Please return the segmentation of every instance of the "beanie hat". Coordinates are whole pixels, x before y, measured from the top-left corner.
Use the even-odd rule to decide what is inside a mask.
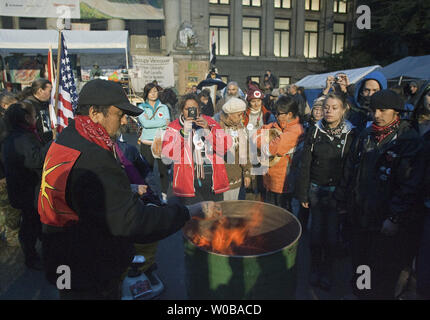
[[[254,87],[251,87],[247,94],[247,98],[246,96],[248,102],[252,100],[253,99],[263,99],[264,97],[264,95],[262,91],[261,90]]]
[[[404,103],[401,97],[396,93],[395,92],[388,89],[384,89],[377,92],[370,97],[370,109],[374,110],[377,109],[393,109],[397,111],[404,111]]]
[[[232,97],[224,104],[222,108],[223,112],[227,114],[239,112],[242,112],[246,110],[246,103],[241,99],[234,97]]]

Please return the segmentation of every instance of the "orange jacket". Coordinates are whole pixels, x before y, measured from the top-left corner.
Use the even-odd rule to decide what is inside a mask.
[[[285,193],[290,192],[287,182],[287,177],[291,163],[291,159],[296,147],[301,140],[304,131],[302,126],[299,122],[298,116],[296,119],[288,123],[285,128],[281,128],[277,122],[268,124],[263,126],[262,129],[268,129],[275,128],[282,131],[281,135],[270,142],[269,147],[269,151],[272,156],[274,155],[282,157],[274,166],[270,167],[267,173],[263,177],[263,182],[266,190],[278,193]],[[261,140],[257,141],[257,145],[261,150]]]

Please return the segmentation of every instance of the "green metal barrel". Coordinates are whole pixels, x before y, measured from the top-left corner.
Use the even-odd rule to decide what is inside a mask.
[[[259,248],[244,251],[238,254],[220,254],[195,245],[191,240],[197,233],[209,237],[213,228],[213,221],[199,220],[191,220],[183,229],[184,239],[186,283],[189,300],[208,299],[214,300],[221,299],[252,299],[265,300],[294,299],[297,279],[295,262],[299,239],[302,231],[301,225],[294,215],[279,207],[265,203],[252,201],[222,201],[221,205],[223,210],[223,216],[227,216],[233,219],[250,219],[256,211],[262,214],[262,221],[252,231],[252,237],[260,239]]]

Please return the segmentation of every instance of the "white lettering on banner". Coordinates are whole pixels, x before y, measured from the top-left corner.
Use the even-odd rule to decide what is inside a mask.
[[[174,80],[174,76],[173,57],[144,56],[136,55],[132,56],[133,63],[133,67],[130,71],[130,75],[133,87],[136,91],[141,92],[146,84],[156,80],[161,87],[172,87],[175,85]]]

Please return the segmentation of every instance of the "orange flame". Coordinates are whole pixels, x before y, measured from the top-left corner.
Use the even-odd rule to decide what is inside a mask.
[[[250,219],[238,221],[234,222],[234,218],[225,216],[213,224],[212,228],[213,230],[210,239],[196,233],[191,241],[197,246],[202,247],[211,251],[223,254],[234,254],[234,249],[243,245],[246,241],[250,231],[261,224],[262,220],[262,213],[256,212],[252,214]]]

